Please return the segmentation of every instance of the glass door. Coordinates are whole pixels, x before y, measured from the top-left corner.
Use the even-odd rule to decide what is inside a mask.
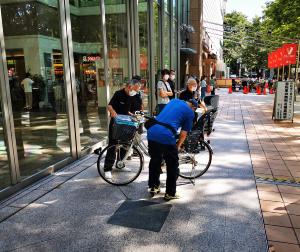
[[[64,76],[63,59],[59,5],[59,1],[25,1],[11,0],[9,1],[0,1],[4,36],[4,43],[7,63],[4,70],[8,73],[8,79],[11,99],[13,120],[19,170],[20,180],[29,177],[70,156],[70,143],[68,119],[66,104],[65,81]],[[6,148],[2,147],[3,154]]]

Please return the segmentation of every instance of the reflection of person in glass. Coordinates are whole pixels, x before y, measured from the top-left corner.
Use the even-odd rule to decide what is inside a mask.
[[[30,73],[26,73],[26,77],[21,83],[21,84],[23,87],[25,94],[26,104],[25,108],[28,109],[32,109],[32,84],[34,83],[32,79],[29,77],[31,77]]]
[[[130,115],[131,108],[134,104],[134,100],[133,98],[137,93],[136,89],[138,89],[139,85],[139,80],[133,79],[127,83],[125,87],[120,90],[116,91],[110,101],[108,107],[107,106],[111,118],[109,126],[109,146],[116,144],[116,140],[113,139],[112,134],[112,130],[114,122],[114,118],[119,114],[124,115]],[[115,149],[110,147],[106,155],[104,169],[106,178],[111,179],[112,177],[111,172],[113,165],[115,161]]]

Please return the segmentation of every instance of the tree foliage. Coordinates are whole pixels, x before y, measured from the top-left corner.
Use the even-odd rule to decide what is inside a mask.
[[[223,48],[225,61],[229,65],[233,72],[237,73],[237,63],[238,59],[241,59],[242,63],[248,70],[257,71],[263,68],[267,68],[267,56],[268,52],[272,51],[282,46],[281,44],[295,42],[300,39],[300,7],[299,0],[275,0],[272,2],[267,2],[262,17],[256,17],[250,22],[248,21],[246,16],[238,12],[234,12],[226,14],[224,19],[225,27]]]

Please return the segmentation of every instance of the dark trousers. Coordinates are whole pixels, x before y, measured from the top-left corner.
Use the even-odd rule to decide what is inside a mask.
[[[211,91],[211,95],[215,95],[215,87],[212,87]]]
[[[148,141],[148,145],[150,158],[149,169],[149,180],[148,184],[150,188],[156,186],[160,186],[160,170],[163,158],[166,162],[167,170],[166,193],[173,196],[176,194],[176,183],[178,176],[179,171],[178,167],[179,165],[178,150],[176,145],[166,145],[162,144],[152,141]]]
[[[117,143],[117,141],[113,139],[112,133],[113,129],[114,119],[112,119],[110,120],[109,129],[109,141],[108,145],[109,147],[105,158],[104,171],[111,171],[116,159],[116,148],[111,146]],[[118,160],[122,160],[124,157],[126,153],[126,150],[124,149],[120,149],[120,152],[118,152]]]

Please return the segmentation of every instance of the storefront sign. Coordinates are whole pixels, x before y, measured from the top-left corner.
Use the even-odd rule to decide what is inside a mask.
[[[83,56],[83,62],[90,62],[94,61],[101,60],[101,57],[99,56]]]
[[[273,113],[272,119],[279,120],[293,120],[294,112],[294,91],[295,83],[291,81],[279,81],[281,82],[277,82],[277,86],[276,91],[274,102]]]

